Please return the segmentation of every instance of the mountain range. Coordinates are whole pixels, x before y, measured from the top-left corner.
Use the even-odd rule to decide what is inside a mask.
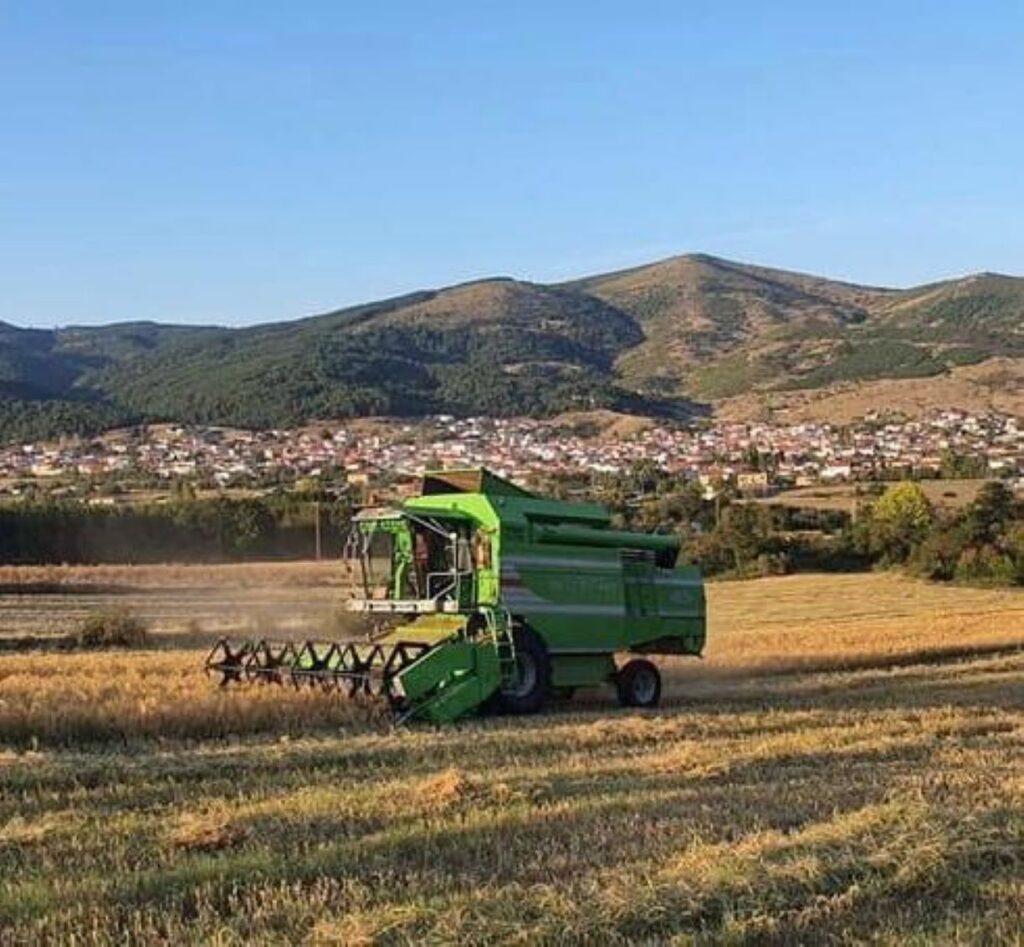
[[[263,427],[294,425],[317,419],[373,415],[413,416],[431,413],[548,415],[576,409],[609,408],[635,413],[685,415],[756,405],[761,410],[812,399],[827,413],[827,396],[890,380],[896,387],[927,378],[934,391],[966,374],[994,396],[1024,390],[1024,279],[989,272],[907,289],[864,286],[694,254],[550,286],[500,277],[416,293],[291,321],[237,328],[130,322],[98,327],[27,329],[0,322],[0,439],[33,438],[157,420]]]

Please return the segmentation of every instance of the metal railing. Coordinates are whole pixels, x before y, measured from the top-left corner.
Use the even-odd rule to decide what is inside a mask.
[[[371,590],[373,576],[369,564],[371,535],[355,526],[347,538],[343,554],[347,560],[360,562],[364,597],[350,601],[350,607],[357,611],[393,613],[457,612],[472,603],[475,578],[471,548],[468,539],[446,529],[434,519],[403,512],[402,517],[442,538],[446,544],[445,552],[451,564],[451,568],[427,572],[423,577],[423,589],[419,588],[420,582],[417,573],[413,573],[415,598],[374,597]],[[388,594],[391,590],[393,571],[389,576]],[[469,586],[469,594],[465,595],[467,582]]]

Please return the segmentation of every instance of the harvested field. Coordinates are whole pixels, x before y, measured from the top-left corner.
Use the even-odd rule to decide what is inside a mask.
[[[871,484],[859,483],[809,486],[790,489],[755,502],[815,510],[832,510],[847,513],[855,512],[856,507],[872,501]],[[986,480],[922,480],[917,482],[935,508],[949,512],[957,511],[973,502]],[[881,490],[889,484],[880,483],[873,485]]]
[[[0,655],[0,941],[81,941],[396,943],[861,942],[1015,943],[1024,930],[1024,594],[935,587],[886,575],[798,577],[712,586],[713,627],[707,662],[667,664],[667,704],[656,713],[623,712],[602,692],[531,719],[477,719],[451,728],[392,731],[371,714],[324,696],[263,687],[237,694],[217,692],[198,671],[199,651]]]
[[[139,590],[155,588],[193,588],[205,586],[252,589],[279,587],[317,588],[343,585],[344,581],[338,562],[331,560],[315,560],[226,564],[97,565],[0,565],[0,592],[11,593],[23,589],[43,588],[55,592],[65,589],[79,589],[121,587]]]
[[[346,586],[340,564],[333,561],[224,565],[60,566],[0,566],[0,640],[30,636],[40,637],[68,635],[87,614],[118,604],[140,616],[156,634],[212,638],[222,634],[238,635],[273,630],[288,633],[319,633],[335,625]]]

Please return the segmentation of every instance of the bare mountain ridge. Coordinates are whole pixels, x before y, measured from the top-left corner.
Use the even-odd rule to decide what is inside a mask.
[[[893,292],[760,267],[754,267],[702,255],[675,258],[648,266],[585,281],[583,289],[634,315],[645,329],[646,342],[622,355],[621,369],[640,384],[649,379],[684,385],[694,365],[707,364],[752,342],[769,341],[793,328],[817,326],[829,330],[865,320],[869,306]]]
[[[580,281],[581,288],[636,316],[645,331],[645,342],[620,355],[619,370],[639,390],[676,385],[690,396],[712,400],[751,391],[819,387],[835,382],[936,375],[958,365],[975,363],[996,355],[1023,355],[1024,279],[985,273],[903,290],[859,285],[698,255],[675,258],[648,266]]]

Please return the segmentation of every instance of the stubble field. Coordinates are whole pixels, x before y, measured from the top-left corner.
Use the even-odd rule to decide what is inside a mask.
[[[371,709],[350,707],[329,696],[265,688],[237,694],[219,692],[199,672],[198,636],[246,619],[208,613],[160,628],[152,650],[135,653],[8,653],[0,662],[0,942],[78,942],[565,943],[1021,942],[1024,912],[1024,597],[1021,593],[943,588],[886,575],[797,577],[710,586],[712,625],[705,662],[666,661],[666,702],[657,713],[625,712],[601,691],[532,719],[488,718],[445,728],[391,730]],[[256,585],[289,615],[289,603],[329,615],[335,600],[327,589],[314,609],[307,584],[264,578]],[[204,598],[194,580],[156,575],[136,596],[178,594],[183,608]],[[239,576],[216,580],[232,614],[255,595]],[[0,595],[1,634],[17,637],[6,597]]]

